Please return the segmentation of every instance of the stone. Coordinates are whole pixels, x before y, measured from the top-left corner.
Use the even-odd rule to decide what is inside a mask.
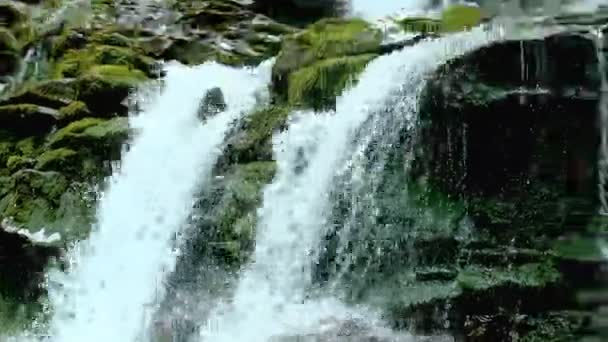
[[[222,91],[219,87],[215,87],[208,90],[202,100],[197,113],[199,119],[204,122],[209,118],[214,116],[219,113],[225,111],[227,107]]]

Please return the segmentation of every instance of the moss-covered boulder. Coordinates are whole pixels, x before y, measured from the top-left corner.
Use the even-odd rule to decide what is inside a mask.
[[[227,142],[226,150],[219,165],[226,165],[242,163],[247,163],[255,161],[272,161],[272,152],[271,139],[273,134],[284,127],[289,114],[292,108],[285,106],[272,106],[272,107],[261,109],[251,114],[244,119],[239,129]]]
[[[481,24],[486,17],[486,15],[480,7],[469,5],[456,4],[458,5],[451,5],[442,11],[440,18],[409,17],[401,18],[396,20],[397,24],[406,32],[432,33],[451,33],[470,29]]]
[[[0,27],[12,28],[17,25],[21,22],[27,17],[23,10],[23,8],[17,4],[9,1],[2,1],[0,4]]]
[[[78,99],[86,104],[97,117],[106,117],[116,115],[125,115],[128,109],[122,102],[136,87],[147,79],[146,75],[142,71],[135,69],[129,69],[128,67],[120,65],[99,65],[91,68],[77,80],[78,88]]]
[[[370,61],[378,56],[375,54],[363,54],[363,55],[340,57],[326,59],[300,69],[289,75],[288,98],[289,104],[293,106],[307,106],[317,109],[323,109],[335,107],[335,99],[345,88],[355,85],[357,75],[362,72]]]
[[[284,41],[273,69],[273,89],[279,97],[289,101],[293,104],[302,104],[319,109],[331,106],[332,98],[344,88],[364,67],[379,51],[382,38],[381,33],[366,22],[359,19],[324,19],[312,25],[306,31],[287,37]]]
[[[76,149],[84,153],[89,157],[94,157],[103,160],[111,160],[120,157],[120,149],[122,144],[129,135],[128,119],[124,118],[104,119],[87,118],[73,122],[49,136],[47,146],[52,149],[65,148],[71,148]]]

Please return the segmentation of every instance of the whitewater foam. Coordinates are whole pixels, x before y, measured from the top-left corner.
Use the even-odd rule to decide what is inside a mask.
[[[270,67],[273,62],[268,61],[255,70],[230,68],[213,62],[190,68],[176,63],[168,64],[163,93],[145,109],[144,113],[133,117],[131,123],[138,132],[122,160],[120,167],[110,179],[108,190],[102,194],[98,208],[96,228],[88,240],[81,243],[70,254],[74,262],[69,273],[50,272],[49,291],[53,315],[50,325],[50,340],[60,342],[101,341],[133,342],[139,339],[146,324],[146,307],[154,304],[158,293],[162,293],[162,283],[166,273],[172,271],[178,250],[175,242],[190,213],[195,192],[207,183],[215,162],[221,153],[225,135],[233,122],[255,107],[260,92],[264,92],[270,78]],[[214,87],[221,87],[228,109],[202,123],[195,116],[205,92]]]
[[[370,119],[380,115],[404,115],[411,124],[416,114],[418,97],[428,75],[437,67],[451,58],[485,45],[498,37],[494,32],[478,28],[470,32],[454,34],[443,39],[425,41],[396,53],[380,57],[370,63],[360,77],[358,84],[338,98],[336,112],[317,113],[307,112],[293,114],[287,131],[275,137],[274,152],[279,167],[274,182],[265,188],[263,206],[259,209],[256,244],[252,262],[243,271],[233,299],[219,305],[212,317],[210,325],[200,331],[204,341],[213,342],[243,341],[264,342],[282,336],[315,331],[327,318],[342,321],[358,318],[371,322],[378,322],[377,316],[371,311],[360,308],[350,308],[330,297],[310,298],[312,265],[317,259],[317,248],[325,230],[329,207],[328,198],[332,189],[341,185],[334,182],[338,173],[349,164],[361,141],[373,141],[367,137],[384,134],[376,125],[365,125]],[[383,109],[396,103],[402,103],[405,112],[388,113]]]

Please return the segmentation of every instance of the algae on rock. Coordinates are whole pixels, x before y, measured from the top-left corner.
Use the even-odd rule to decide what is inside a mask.
[[[324,19],[312,25],[306,30],[286,38],[273,68],[273,89],[280,98],[301,104],[316,107],[316,109],[331,107],[332,99],[327,98],[340,93],[363,69],[365,65],[379,53],[382,36],[381,32],[374,28],[368,23],[359,19]],[[307,103],[303,100],[313,101],[312,95],[323,95],[319,103]]]

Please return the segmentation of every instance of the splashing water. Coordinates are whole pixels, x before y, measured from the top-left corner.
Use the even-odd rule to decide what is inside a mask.
[[[278,165],[278,172],[273,183],[264,190],[264,205],[259,211],[256,245],[252,262],[243,272],[232,301],[218,305],[208,326],[200,332],[204,341],[217,342],[248,341],[253,342],[271,341],[282,336],[300,336],[320,332],[326,321],[366,320],[373,328],[382,324],[370,310],[349,308],[333,298],[325,296],[313,300],[310,293],[312,264],[317,260],[317,249],[326,227],[330,192],[343,184],[335,184],[336,176],[351,163],[361,149],[358,143],[366,144],[383,134],[382,125],[373,124],[374,119],[383,121],[382,115],[404,115],[403,124],[413,124],[419,95],[427,75],[449,59],[485,45],[498,37],[496,33],[479,28],[471,32],[455,34],[439,40],[429,40],[390,55],[383,56],[371,62],[360,78],[358,85],[347,91],[338,99],[335,113],[296,113],[285,133],[275,137],[274,150]],[[383,109],[397,104],[403,111],[387,113]]]
[[[162,281],[165,273],[172,270],[177,253],[172,243],[190,213],[195,192],[205,184],[220,153],[226,133],[232,122],[255,107],[259,91],[264,90],[269,81],[270,61],[264,63],[255,71],[236,69],[212,63],[190,68],[175,64],[169,65],[163,93],[140,115],[133,118],[132,123],[138,133],[124,157],[120,168],[111,179],[108,191],[102,195],[97,214],[97,228],[88,239],[72,252],[75,264],[69,274],[58,273],[50,274],[50,298],[53,315],[50,325],[51,340],[61,342],[79,342],[85,339],[100,341],[136,341],[142,332],[146,306],[155,300],[156,284]],[[228,110],[209,119],[203,125],[195,115],[206,90],[219,86],[223,91]]]

